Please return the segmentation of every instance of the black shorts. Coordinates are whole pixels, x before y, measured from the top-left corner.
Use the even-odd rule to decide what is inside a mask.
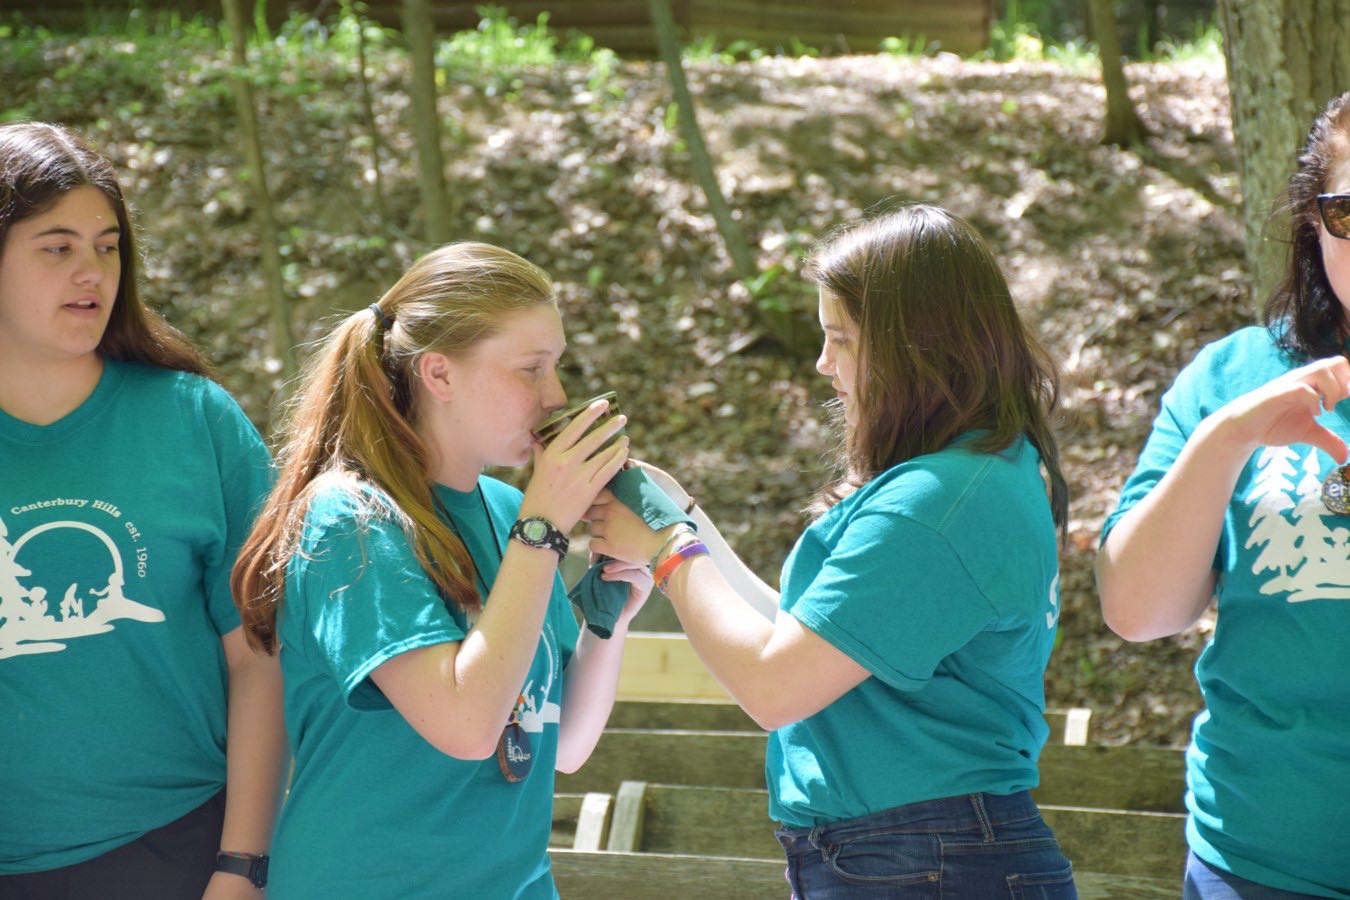
[[[225,794],[223,790],[204,804],[176,820],[153,830],[132,842],[86,861],[47,871],[0,876],[0,900],[181,900],[200,900],[213,873],[223,825]]]

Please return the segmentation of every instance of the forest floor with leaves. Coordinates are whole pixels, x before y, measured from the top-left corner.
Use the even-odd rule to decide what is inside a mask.
[[[825,457],[836,442],[824,403],[834,395],[808,352],[785,350],[758,336],[750,304],[775,301],[814,315],[814,292],[798,276],[802,258],[816,239],[866,211],[909,200],[942,204],[973,222],[993,244],[1029,322],[1063,367],[1061,445],[1073,503],[1062,555],[1060,639],[1047,676],[1049,704],[1092,708],[1095,741],[1183,744],[1199,700],[1191,669],[1213,619],[1175,638],[1135,646],[1117,639],[1102,622],[1090,572],[1099,530],[1148,432],[1161,392],[1200,346],[1253,319],[1243,265],[1237,182],[1223,68],[1183,63],[1133,65],[1127,70],[1149,137],[1144,149],[1119,149],[1099,143],[1105,96],[1095,77],[1052,65],[860,56],[694,64],[688,74],[724,190],[768,275],[755,299],[736,280],[668,113],[669,93],[661,65],[626,61],[605,72],[578,63],[523,69],[508,76],[452,71],[440,97],[455,236],[498,243],[542,265],[555,278],[570,342],[562,377],[573,398],[613,388],[626,409],[634,453],[678,474],[747,560],[771,583],[804,522],[800,509],[827,472]],[[258,243],[239,161],[237,125],[219,50],[191,46],[156,56],[113,38],[52,39],[0,60],[10,116],[61,120],[85,132],[119,161],[145,237],[144,295],[205,346],[254,420],[267,433],[279,380],[269,352]],[[280,49],[261,62],[257,88],[298,339],[310,341],[337,317],[374,301],[421,249],[404,58],[388,50],[372,59],[387,220],[375,213],[371,148],[349,59]],[[656,598],[643,620],[660,629],[673,619]]]

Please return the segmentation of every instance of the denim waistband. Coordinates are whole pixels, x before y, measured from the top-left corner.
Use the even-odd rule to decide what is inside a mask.
[[[851,819],[828,823],[806,828],[783,827],[776,834],[786,849],[799,840],[809,838],[811,842],[844,840],[865,834],[882,833],[949,831],[969,831],[990,832],[991,826],[1026,820],[1039,816],[1039,810],[1027,790],[1008,795],[978,793],[918,802]]]

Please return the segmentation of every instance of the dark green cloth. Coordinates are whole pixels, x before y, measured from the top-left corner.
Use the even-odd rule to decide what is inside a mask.
[[[627,582],[608,582],[601,577],[601,568],[612,559],[602,556],[583,576],[569,593],[569,598],[582,612],[588,628],[602,639],[610,638],[615,624],[627,601],[629,586]],[[695,524],[642,469],[632,468],[620,472],[606,485],[619,501],[639,515],[654,530],[659,531],[681,521],[696,529]]]

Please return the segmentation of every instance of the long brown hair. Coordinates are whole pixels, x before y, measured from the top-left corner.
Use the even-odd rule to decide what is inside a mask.
[[[251,646],[271,652],[276,650],[276,618],[282,602],[288,562],[299,550],[304,521],[318,481],[345,486],[368,515],[389,516],[404,529],[423,569],[447,598],[469,613],[481,608],[471,557],[463,543],[437,514],[428,470],[428,451],[414,429],[417,361],[428,351],[457,356],[498,332],[504,315],[555,301],[551,280],[542,270],[511,252],[487,244],[466,242],[443,246],[418,260],[378,302],[379,315],[366,308],[339,321],[308,363],[289,411],[278,456],[279,476],[233,568],[231,585]]]
[[[1274,335],[1279,346],[1296,358],[1313,359],[1343,353],[1343,339],[1347,326],[1344,308],[1331,286],[1325,270],[1318,231],[1319,215],[1315,196],[1325,191],[1329,171],[1334,162],[1350,157],[1350,91],[1333,98],[1311,126],[1297,160],[1298,165],[1273,209],[1270,224],[1286,216],[1288,225],[1286,264],[1282,279],[1263,308],[1263,320]]]
[[[1068,493],[1049,419],[1059,394],[1055,365],[1022,324],[1003,274],[983,239],[968,223],[940,207],[925,205],[903,207],[841,234],[820,248],[806,266],[805,274],[838,303],[858,329],[857,427],[849,429],[837,463],[839,475],[819,492],[812,510],[823,511],[881,472],[901,462],[942,449],[961,434],[976,429],[985,431],[972,444],[973,449],[994,454],[1024,435],[1035,446],[1049,475],[1052,515],[1061,528],[1067,520]]]
[[[96,350],[107,359],[137,362],[215,378],[207,361],[185,336],[142,303],[137,288],[137,254],[134,227],[112,161],[85,144],[78,135],[63,126],[44,123],[19,123],[0,126],[0,250],[14,224],[53,208],[70,190],[85,186],[95,187],[110,201],[120,227],[119,248],[121,275],[109,321]]]

